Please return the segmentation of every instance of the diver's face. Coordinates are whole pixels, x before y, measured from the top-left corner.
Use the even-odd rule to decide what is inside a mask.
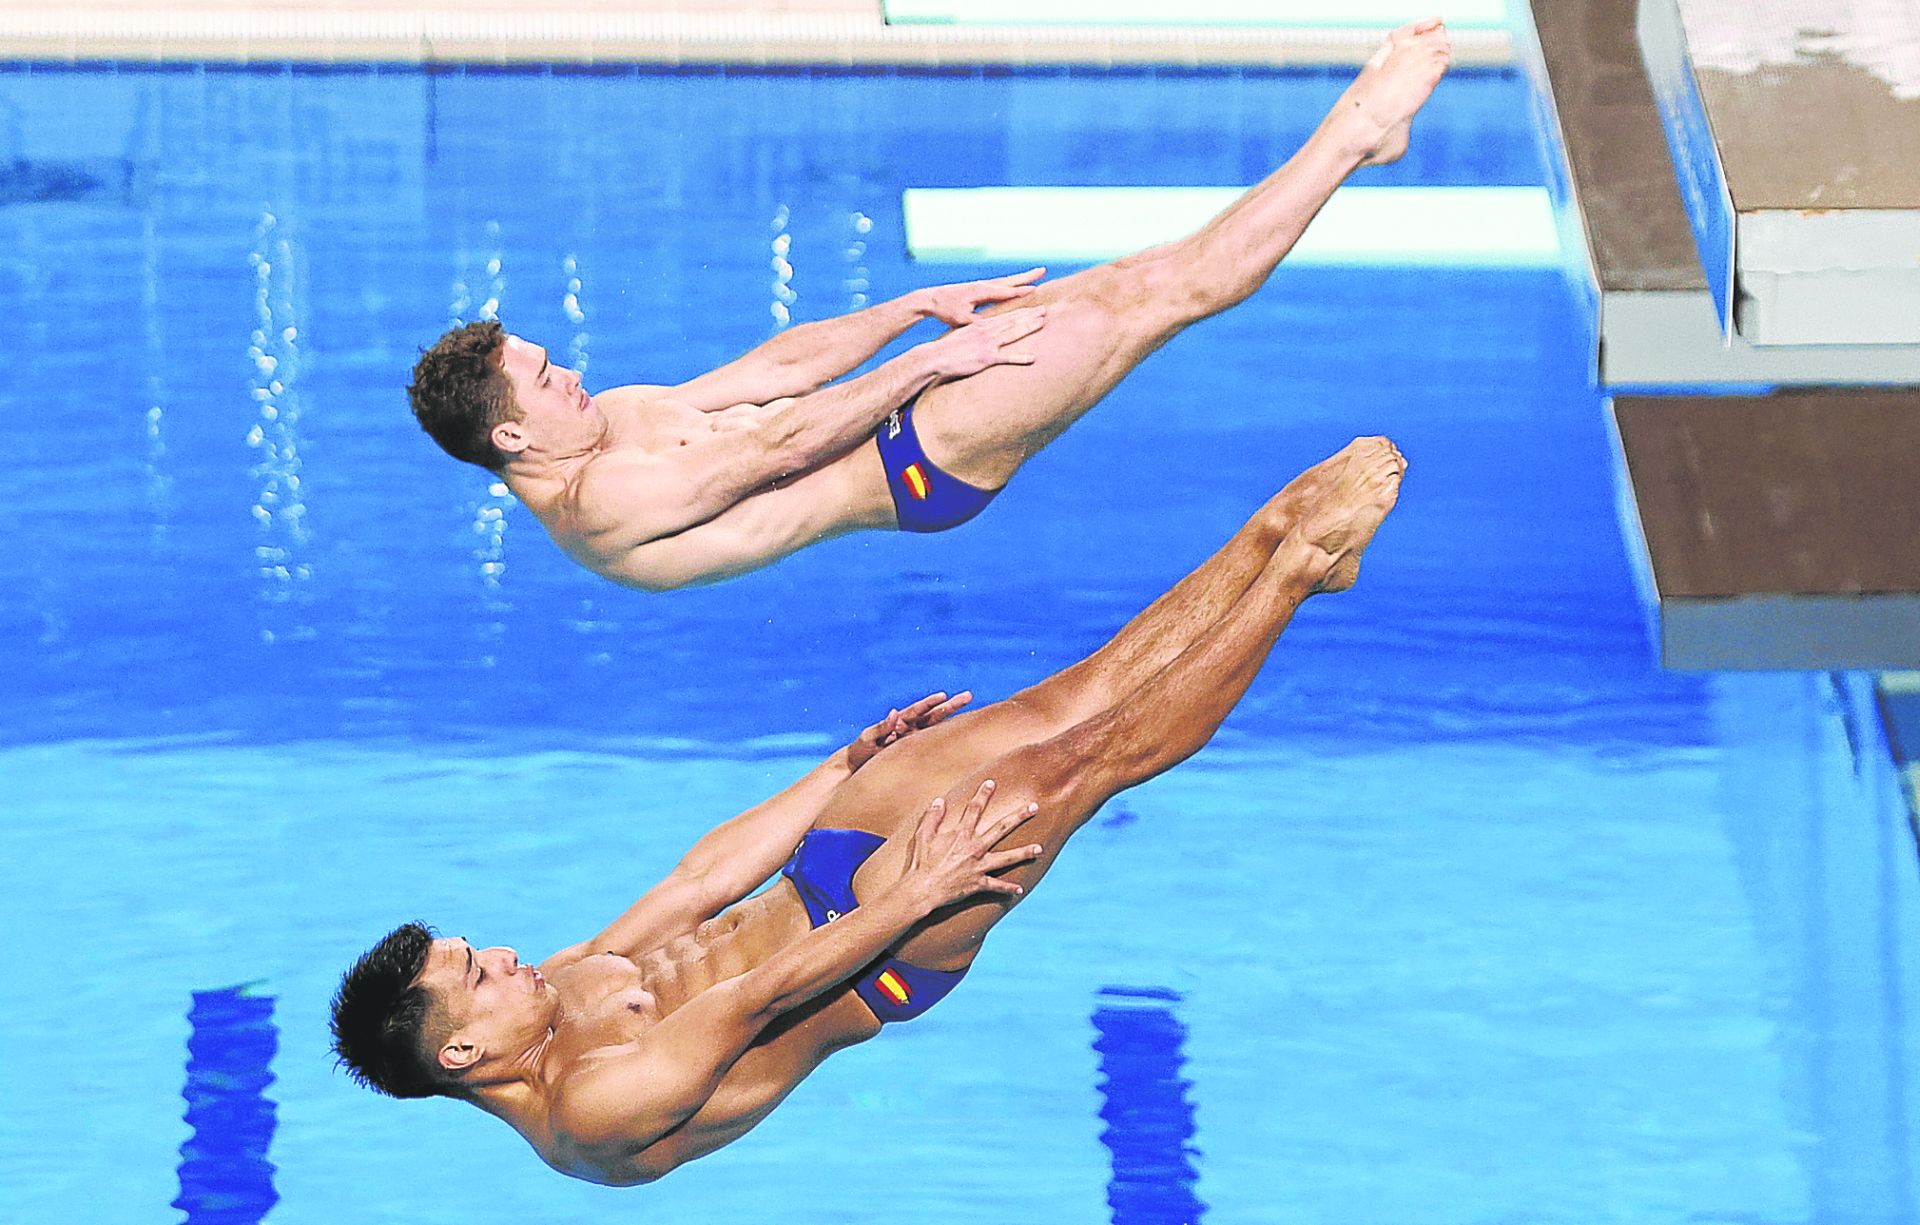
[[[521,963],[514,949],[502,946],[476,950],[467,940],[455,937],[434,939],[425,966],[415,983],[428,989],[453,1025],[453,1032],[438,1052],[441,1065],[452,1071],[463,1071],[489,1056],[513,1057],[539,1040],[551,1023],[557,998],[553,987],[535,967]]]
[[[563,455],[585,450],[597,443],[605,432],[605,421],[592,397],[584,390],[579,373],[553,364],[544,348],[508,333],[502,353],[502,370],[509,383],[521,420],[502,423],[494,428],[492,439],[499,451],[511,455],[532,451]]]

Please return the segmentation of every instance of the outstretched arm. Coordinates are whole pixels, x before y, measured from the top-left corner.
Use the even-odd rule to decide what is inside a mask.
[[[1036,845],[995,852],[993,846],[1033,814],[1032,805],[987,821],[983,815],[994,786],[987,781],[960,814],[948,814],[944,802],[936,797],[915,829],[907,868],[896,885],[835,922],[811,931],[752,970],[707,989],[657,1023],[625,1051],[587,1066],[563,1084],[554,1117],[564,1131],[583,1144],[641,1149],[680,1127],[714,1096],[727,1072],[769,1023],[853,977],[935,910],[981,893],[1019,894],[1020,888],[994,875],[1040,854]]]
[[[701,836],[670,874],[591,940],[566,951],[561,958],[608,950],[632,957],[655,947],[747,896],[780,869],[809,830],[837,786],[886,747],[906,736],[944,721],[971,701],[971,692],[951,696],[942,691],[926,697],[864,729],[850,745],[836,751],[792,785]]]
[[[935,319],[956,327],[971,322],[977,307],[1024,297],[1046,270],[1037,268],[1012,276],[916,290],[893,300],[831,319],[804,323],[785,330],[734,361],[670,390],[672,397],[708,413],[743,404],[764,404],[777,399],[808,395],[859,366],[922,319]]]
[[[595,551],[603,556],[623,554],[708,522],[768,485],[837,457],[867,438],[889,413],[935,382],[964,377],[998,364],[1031,364],[1035,356],[1022,342],[1045,324],[1045,308],[1024,308],[981,320],[906,352],[865,375],[805,397],[715,416],[709,429],[662,453],[615,452],[589,463],[578,484],[579,522]],[[670,588],[751,569],[751,559],[735,558],[709,572],[682,564],[666,575],[650,575],[644,558],[635,557],[621,576],[641,587]]]

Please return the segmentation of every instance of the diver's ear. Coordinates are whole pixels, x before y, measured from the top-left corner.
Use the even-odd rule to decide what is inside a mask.
[[[443,1046],[438,1053],[438,1061],[444,1069],[454,1072],[461,1072],[476,1063],[482,1052],[478,1046],[469,1042],[465,1042],[457,1035]]]
[[[526,449],[529,441],[527,434],[518,421],[504,421],[492,428],[489,439],[496,450],[504,454],[518,454]]]

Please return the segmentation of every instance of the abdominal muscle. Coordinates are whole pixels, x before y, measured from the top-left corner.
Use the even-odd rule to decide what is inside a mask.
[[[711,1098],[686,1124],[633,1159],[634,1171],[651,1178],[727,1144],[755,1126],[830,1054],[873,1036],[881,1028],[868,1007],[844,984],[776,1020],[729,1069]],[[653,997],[659,1018],[667,1017],[714,984],[755,968],[811,929],[807,916],[792,885],[782,878],[770,889],[659,948],[631,959],[635,985]],[[619,1005],[592,1009],[611,1023],[588,1045],[617,1046],[640,1037],[630,1020],[623,1024],[611,1014],[630,1011]]]

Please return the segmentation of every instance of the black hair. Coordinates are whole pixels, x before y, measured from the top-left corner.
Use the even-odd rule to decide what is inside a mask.
[[[363,955],[344,976],[330,1006],[334,1053],[355,1081],[395,1098],[414,1098],[446,1093],[447,1083],[427,1048],[427,1029],[438,1028],[435,1001],[427,988],[415,982],[426,964],[435,932],[415,921],[394,929]]]

